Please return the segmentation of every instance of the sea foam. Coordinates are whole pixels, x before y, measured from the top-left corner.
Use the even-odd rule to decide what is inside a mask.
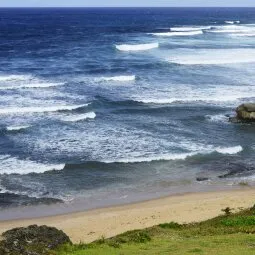
[[[197,50],[193,52],[187,51],[186,53],[182,52],[181,51],[179,55],[173,56],[168,59],[169,62],[184,65],[220,65],[229,64],[246,63],[250,63],[255,62],[255,50],[253,49],[207,49],[205,50]]]
[[[224,33],[228,34],[233,33],[247,33],[254,32],[255,27],[253,26],[249,26],[241,25],[243,26],[237,25],[225,25],[221,26],[216,26],[212,27],[212,29],[207,31],[207,32],[214,33]]]
[[[27,125],[22,125],[24,126],[10,126],[6,127],[6,130],[9,131],[17,131],[29,128],[31,126]]]
[[[147,44],[140,44],[134,45],[126,44],[120,45],[116,45],[116,48],[121,51],[144,51],[152,49],[157,48],[159,47],[159,43],[149,43]]]
[[[238,20],[236,21],[225,21],[226,24],[240,24],[240,21]]]
[[[88,113],[77,115],[67,116],[61,119],[64,121],[69,122],[76,122],[88,119],[94,119],[96,116],[97,115],[93,112],[88,112]]]
[[[171,31],[176,32],[187,32],[196,31],[207,30],[211,29],[211,26],[196,26],[198,27],[194,26],[185,26],[183,27],[174,27],[170,28]]]
[[[35,161],[19,159],[15,157],[13,157],[9,155],[0,155],[1,164],[0,169],[0,174],[20,174],[22,175],[32,173],[43,173],[48,171],[57,170],[62,170],[65,166],[65,164],[52,164],[46,163],[46,164],[35,162]]]
[[[60,86],[66,84],[64,83],[54,83],[48,82],[50,83],[38,83],[24,84],[8,86],[0,86],[0,90],[13,90],[17,89],[34,88],[46,88]]]
[[[228,123],[229,121],[229,119],[226,115],[222,114],[217,114],[215,115],[206,115],[206,118],[211,122],[215,122],[219,123],[217,122],[224,123]]]
[[[100,82],[105,81],[109,82],[107,81],[124,82],[133,81],[137,78],[136,77],[135,75],[131,75],[129,76],[119,76],[105,77],[101,77],[95,78],[95,81]]]
[[[223,154],[236,154],[242,151],[243,150],[242,146],[235,146],[233,147],[220,147],[215,149],[216,152]]]
[[[242,146],[226,147],[214,147],[210,146],[206,147],[205,145],[205,149],[200,151],[196,151],[187,153],[179,153],[165,154],[153,156],[148,156],[132,158],[125,158],[114,160],[107,160],[103,162],[108,163],[140,163],[144,162],[161,161],[184,160],[185,160],[190,157],[197,155],[205,155],[210,154],[214,152],[217,152],[221,154],[230,154],[228,155],[236,154],[242,151],[243,150]]]
[[[155,33],[149,33],[150,35],[159,36],[165,37],[178,36],[190,36],[199,35],[203,34],[203,31],[201,30],[197,30],[199,31],[191,31],[175,32],[171,32]]]
[[[89,105],[87,104],[84,104],[80,105],[72,105],[68,106],[68,105],[53,106],[43,107],[45,106],[37,107],[21,107],[5,108],[1,108],[0,110],[0,114],[14,114],[33,113],[40,113],[49,112],[66,111],[70,111],[87,106]]]
[[[30,75],[0,75],[0,81],[22,81],[31,80],[33,77]]]

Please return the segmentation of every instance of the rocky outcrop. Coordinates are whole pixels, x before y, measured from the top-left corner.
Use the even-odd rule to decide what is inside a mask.
[[[0,254],[13,255],[45,255],[52,254],[51,251],[59,246],[67,243],[71,243],[69,238],[64,232],[53,227],[32,225],[26,228],[17,228],[7,231],[2,234],[2,239],[0,243]]]
[[[247,104],[243,104],[239,106],[238,106],[236,110],[237,116],[233,118],[230,118],[230,121],[235,122],[255,122],[255,103],[245,103]]]

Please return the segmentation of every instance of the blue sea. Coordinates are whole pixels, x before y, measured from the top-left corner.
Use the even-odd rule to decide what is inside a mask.
[[[82,210],[105,206],[134,202],[178,193],[237,188],[242,181],[251,185],[255,185],[255,125],[229,123],[228,118],[235,115],[235,109],[241,102],[255,102],[255,8],[85,8],[5,9],[1,8],[0,13],[0,209],[59,203],[72,210]]]

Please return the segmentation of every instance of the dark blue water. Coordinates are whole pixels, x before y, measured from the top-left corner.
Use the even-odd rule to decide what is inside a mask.
[[[81,200],[84,209],[99,206],[129,202],[174,193],[231,187],[244,180],[253,186],[255,171],[255,126],[230,124],[227,117],[233,115],[235,107],[243,102],[255,101],[255,8],[166,8],[90,9],[81,8],[77,9],[0,9],[0,186],[0,207]],[[209,178],[204,182],[197,182],[198,177]]]

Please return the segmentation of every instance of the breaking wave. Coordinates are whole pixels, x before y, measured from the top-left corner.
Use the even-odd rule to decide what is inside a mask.
[[[176,27],[170,28],[171,31],[176,32],[187,32],[196,31],[207,30],[211,29],[211,26],[196,26],[198,27],[194,26],[185,26],[183,27]]]
[[[235,146],[233,147],[219,147],[214,150],[217,152],[223,154],[236,154],[242,151],[243,150],[242,146]]]
[[[60,171],[61,170],[65,167],[65,164],[44,164],[29,160],[22,160],[15,157],[13,157],[9,155],[0,155],[1,164],[0,169],[0,174],[18,174],[23,175],[31,173],[43,173],[49,171],[56,170]]]
[[[64,83],[33,83],[29,84],[25,84],[8,86],[0,86],[0,90],[12,90],[16,89],[31,88],[46,88],[60,86],[66,84]]]
[[[240,146],[235,146],[233,147],[219,147],[208,149],[210,148],[203,150],[205,151],[199,151],[187,153],[166,154],[155,156],[140,157],[134,158],[125,158],[116,160],[112,160],[104,161],[106,163],[140,163],[144,162],[161,161],[181,160],[184,160],[190,157],[201,154],[202,155],[210,154],[214,152],[216,152],[222,154],[230,154],[228,155],[236,154],[242,151],[244,149]]]
[[[229,117],[225,116],[227,115],[222,114],[219,114],[215,115],[206,115],[206,119],[207,119],[212,122],[218,122],[216,123],[220,122],[227,123],[229,121]]]
[[[72,116],[68,116],[64,118],[62,118],[63,121],[70,122],[76,122],[88,119],[94,119],[96,116],[97,115],[93,112],[88,112],[88,113],[77,115]]]
[[[255,31],[255,27],[254,26],[236,25],[225,25],[223,26],[218,26],[212,27],[212,29],[207,31],[207,32],[214,33],[224,33],[229,34],[248,33],[253,32]]]
[[[203,31],[202,30],[198,30],[196,31],[190,31],[176,32],[172,32],[156,33],[149,33],[150,35],[159,36],[165,37],[178,36],[190,36],[199,35],[203,34]]]
[[[0,75],[0,81],[22,81],[31,80],[33,77],[30,75]]]
[[[157,48],[159,47],[159,43],[149,43],[147,44],[142,44],[132,45],[126,44],[120,45],[116,45],[116,48],[120,51],[143,51],[152,49]]]
[[[10,126],[6,127],[6,130],[9,131],[17,131],[26,129],[30,127],[29,125],[24,125],[22,126]]]
[[[22,107],[4,108],[0,109],[0,114],[14,114],[33,113],[40,113],[49,112],[66,111],[70,111],[87,106],[89,105],[87,104],[83,104],[81,105],[77,105],[67,106],[69,105],[61,106],[60,104],[60,106],[38,107]]]
[[[226,24],[240,24],[240,21],[238,20],[236,21],[225,21]]]
[[[246,63],[250,63],[255,62],[255,49],[228,49],[230,50],[222,49],[208,49],[204,50],[197,50],[192,53],[191,52],[187,52],[184,54],[182,53],[177,56],[173,56],[167,60],[171,63],[174,63],[182,65],[218,65],[229,64]]]
[[[133,81],[137,78],[136,77],[135,75],[132,75],[128,76],[119,76],[107,77],[103,77],[95,78],[95,81],[99,82],[106,81],[113,81],[117,82],[118,81],[122,82]]]

